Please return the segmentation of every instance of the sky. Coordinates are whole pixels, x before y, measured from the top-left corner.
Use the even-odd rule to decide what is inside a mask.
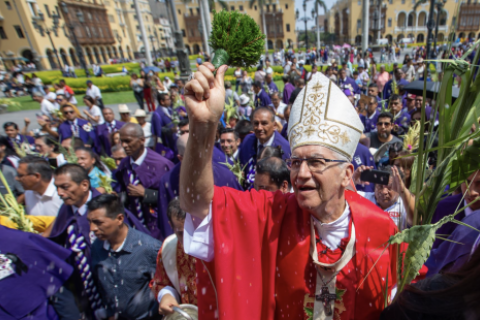
[[[303,6],[303,0],[295,0],[295,5],[296,9],[298,9],[300,13],[300,17],[304,17]],[[307,0],[307,9],[306,11],[307,17],[311,18],[311,12],[313,8],[314,10],[314,2],[313,0],[309,0],[308,2]],[[327,9],[331,8],[332,6],[336,1],[337,0],[324,0],[327,6]],[[298,20],[297,22],[297,26],[300,30],[304,30],[304,22]],[[315,24],[314,20],[310,20],[307,25],[308,28],[312,28]],[[324,14],[323,9],[319,8],[319,13],[320,15]]]

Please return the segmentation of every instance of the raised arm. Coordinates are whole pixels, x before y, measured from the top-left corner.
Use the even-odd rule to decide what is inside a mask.
[[[224,65],[218,68],[216,76],[212,75],[215,69],[211,63],[207,62],[199,66],[193,77],[185,86],[185,100],[190,126],[190,133],[182,163],[180,178],[180,204],[182,209],[195,217],[202,219],[208,215],[210,204],[213,198],[214,186],[212,163],[212,158],[216,132],[218,122],[223,112],[225,99],[224,74],[228,67]]]

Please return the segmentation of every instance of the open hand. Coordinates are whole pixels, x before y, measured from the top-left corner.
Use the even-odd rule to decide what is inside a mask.
[[[216,126],[224,110],[225,99],[224,76],[228,66],[224,65],[218,68],[216,76],[214,77],[213,72],[215,69],[211,63],[207,62],[199,66],[198,71],[194,73],[193,77],[185,86],[185,102],[190,121],[198,123],[214,123]]]

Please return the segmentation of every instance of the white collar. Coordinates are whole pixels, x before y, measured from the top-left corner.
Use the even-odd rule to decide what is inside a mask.
[[[372,113],[371,117],[370,115],[369,117],[367,113],[367,118],[369,119],[373,119],[377,112],[377,110],[376,110]]]
[[[114,119],[113,121],[109,123],[110,125],[115,126],[116,124],[116,120]]]
[[[135,161],[130,156],[130,162],[132,165],[135,164],[138,166],[141,166],[145,159],[147,155],[147,148],[144,148],[144,151],[140,157]]]
[[[56,188],[54,184],[54,179],[52,178],[47,188],[43,194],[37,193],[39,192],[33,191],[33,192],[36,196],[40,198],[45,197],[53,197],[56,191]]]
[[[322,223],[317,219],[313,215],[314,224],[316,229],[323,244],[333,250],[339,247],[342,239],[348,236],[351,214],[348,202],[346,202],[345,210],[340,217],[336,220],[332,222],[328,223]]]
[[[75,118],[74,121],[69,121],[71,120],[68,121],[70,125],[77,125],[77,118]]]
[[[121,245],[115,250],[111,250],[111,247],[108,241],[104,241],[103,246],[103,248],[107,251],[120,252],[123,248],[125,244],[126,240],[128,236],[128,232],[127,235]]]
[[[271,146],[273,144],[275,137],[275,131],[272,135],[272,136],[267,142],[263,144],[263,147]],[[259,140],[257,138],[257,148],[260,147],[261,144]]]
[[[235,160],[237,157],[239,150],[239,148],[237,148],[237,149],[234,153],[230,158],[232,161],[236,161]]]
[[[72,205],[73,211],[76,212],[82,216],[84,216],[86,214],[87,208],[87,204],[92,198],[92,193],[93,192],[89,191],[89,195],[87,201],[79,208],[77,207]]]

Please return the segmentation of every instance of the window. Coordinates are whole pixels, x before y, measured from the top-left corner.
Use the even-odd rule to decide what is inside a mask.
[[[392,18],[389,18],[388,21],[388,27],[391,27],[392,25]]]
[[[0,39],[7,39],[7,36],[4,30],[3,26],[0,26]]]
[[[401,3],[404,4],[405,4],[405,0],[401,0]]]
[[[288,9],[288,4],[285,4],[285,9]]]
[[[256,12],[257,10],[257,6],[255,4],[254,9]]]
[[[44,7],[46,13],[48,17],[51,17],[51,14],[49,8],[47,4],[45,4]]]
[[[5,4],[8,10],[12,10],[12,7],[10,2],[9,1],[5,1]]]
[[[140,28],[137,24],[136,29],[139,30],[140,30]]]
[[[358,0],[357,5],[360,6],[362,5],[361,0]]]
[[[189,8],[189,12],[192,17],[193,15],[193,9],[191,8]]]
[[[59,12],[59,7],[57,6],[55,6],[55,10],[59,20],[60,18],[61,20],[61,16]]]
[[[146,14],[145,19],[145,21],[148,21],[148,16]]]
[[[240,5],[239,8],[240,11],[243,11],[244,10],[243,5]]]
[[[393,4],[393,0],[389,0],[389,4]]]
[[[277,11],[276,6],[276,4],[274,4],[272,5],[273,9],[272,8],[273,12],[276,12]]]
[[[14,26],[16,33],[17,31],[17,36],[20,38],[25,38],[23,31],[20,26],[16,25]]]
[[[177,12],[178,10],[178,14],[181,14],[181,10],[178,9]]]
[[[114,23],[115,21],[114,16],[112,15],[108,15],[109,22]]]
[[[235,6],[232,6],[230,7],[231,11],[235,11]]]
[[[197,15],[200,15],[200,9],[198,8],[196,8],[196,11]]]
[[[186,37],[186,34],[184,29],[182,29],[181,32],[182,32],[182,36],[185,37]]]
[[[266,11],[269,12],[270,12],[270,5],[267,4],[266,7]]]
[[[136,20],[138,20],[138,19],[137,15],[135,15],[132,17]]]
[[[361,27],[361,20],[359,19],[357,19],[357,29],[360,29]]]
[[[286,31],[289,32],[290,32],[290,24],[286,24]]]
[[[105,6],[109,6],[110,4],[110,2],[105,0],[104,3]]]

